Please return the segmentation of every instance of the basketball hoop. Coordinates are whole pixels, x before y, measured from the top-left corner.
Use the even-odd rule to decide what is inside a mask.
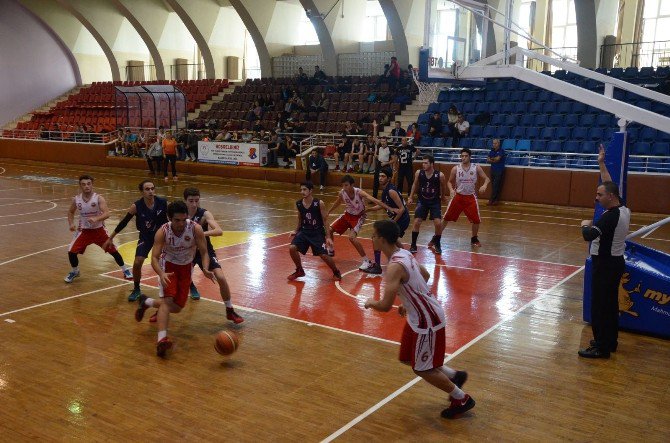
[[[437,102],[438,97],[443,85],[439,83],[434,83],[424,82],[419,80],[419,68],[414,68],[412,72],[413,79],[419,90],[419,103],[425,105],[435,102]]]

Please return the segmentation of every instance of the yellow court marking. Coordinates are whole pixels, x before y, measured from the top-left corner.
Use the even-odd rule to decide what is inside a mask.
[[[255,233],[247,231],[223,231],[222,236],[213,237],[209,237],[215,249],[219,249],[225,247],[249,242],[255,240],[259,240],[276,235],[272,233]],[[118,250],[126,263],[133,263],[135,257],[135,253],[138,240],[133,240],[133,241],[125,243],[119,246]]]

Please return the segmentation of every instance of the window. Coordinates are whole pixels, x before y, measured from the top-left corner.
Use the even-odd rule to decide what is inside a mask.
[[[366,3],[366,17],[364,21],[362,41],[366,42],[381,41],[387,40],[387,30],[388,28],[386,19],[378,0],[368,0]]]
[[[670,64],[670,0],[646,0],[643,13],[643,23],[642,42],[646,42],[637,48],[638,55],[637,66],[666,66]]]
[[[303,10],[303,14],[300,21],[298,25],[297,36],[297,45],[314,45],[320,43],[317,35],[312,23]]]
[[[245,30],[244,58],[245,72],[245,78],[255,79],[256,78],[261,78],[260,60],[256,49],[255,44],[249,32]]]
[[[519,34],[532,36],[534,28],[534,24],[536,5],[536,0],[522,0],[519,11],[519,15],[517,23],[523,32]],[[530,48],[535,46],[527,39],[520,35],[518,38],[518,42],[520,46]]]
[[[576,54],[577,42],[577,30],[574,0],[553,0],[552,5],[552,35],[551,48],[575,48]],[[566,53],[571,51],[561,51]]]

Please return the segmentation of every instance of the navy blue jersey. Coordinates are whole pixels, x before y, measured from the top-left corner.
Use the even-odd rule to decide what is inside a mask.
[[[136,208],[136,213],[135,217],[136,223],[136,227],[140,234],[141,238],[153,239],[156,232],[162,225],[168,222],[167,213],[167,200],[156,196],[154,199],[154,204],[152,208],[147,207],[143,199],[140,199],[134,203]]]
[[[318,199],[314,199],[310,206],[306,208],[303,203],[303,199],[296,201],[296,205],[300,214],[301,222],[300,230],[304,230],[308,231],[315,230],[324,230],[324,225],[321,213],[320,202]]]
[[[402,145],[395,148],[395,154],[398,158],[399,168],[404,169],[411,169],[413,161],[413,156],[416,150],[416,148],[412,145],[402,146]]]
[[[400,198],[402,205],[405,210],[405,212],[402,218],[408,214],[404,199],[403,199],[402,195],[398,192],[396,187],[390,182],[382,191],[381,197],[381,201],[388,206],[392,208],[398,208],[397,204],[394,201],[389,194],[391,190],[396,191],[396,192]],[[386,211],[388,216],[394,219],[396,214],[390,211]]]
[[[197,208],[195,215],[191,219],[192,221],[201,225],[203,231],[208,231],[208,223],[203,219],[206,209],[202,208]],[[208,252],[213,253],[214,249],[209,236],[205,236],[206,240]]]
[[[441,195],[440,172],[436,170],[433,173],[430,177],[427,176],[425,170],[421,169],[419,173],[419,190],[418,195],[420,201],[431,202],[440,199]]]

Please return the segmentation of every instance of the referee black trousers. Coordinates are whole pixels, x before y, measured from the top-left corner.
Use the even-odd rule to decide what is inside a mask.
[[[401,166],[398,170],[397,185],[398,194],[402,194],[403,190],[403,182],[407,181],[408,186],[407,191],[408,195],[411,191],[411,188],[413,183],[414,175],[411,164],[410,163],[409,167],[405,167]]]
[[[618,292],[620,281],[625,269],[625,261],[623,256],[613,257],[601,257],[592,255],[592,264],[591,287],[592,291],[591,310],[591,321],[593,334],[596,345],[600,350],[607,352],[616,347],[618,338],[618,321],[619,317]]]

